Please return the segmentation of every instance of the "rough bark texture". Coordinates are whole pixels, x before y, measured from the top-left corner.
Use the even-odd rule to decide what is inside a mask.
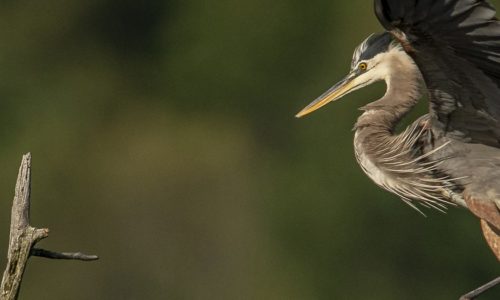
[[[0,288],[0,300],[6,300],[17,299],[19,292],[23,274],[28,260],[31,255],[49,258],[62,259],[74,259],[87,261],[99,259],[94,255],[87,255],[80,253],[61,253],[40,249],[33,248],[35,244],[42,239],[48,237],[49,230],[45,228],[41,229],[35,228],[30,225],[30,217],[31,167],[31,156],[29,153],[23,156],[16,184],[11,216],[9,246],[7,258],[8,259],[7,266],[4,272]]]

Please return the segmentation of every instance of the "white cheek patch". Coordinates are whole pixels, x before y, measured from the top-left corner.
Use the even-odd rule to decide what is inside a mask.
[[[390,73],[390,68],[388,68],[386,64],[382,63],[379,63],[372,68],[353,79],[353,85],[356,87],[352,89],[353,91],[361,88],[378,81],[385,80],[388,76]]]
[[[369,67],[367,71],[360,75],[355,79],[355,85],[359,88],[363,87],[367,85],[378,81],[383,80],[387,81],[388,78],[398,72],[397,69],[405,69],[407,70],[416,68],[414,64],[410,57],[404,52],[396,47],[391,49],[387,52],[378,54],[369,61]]]

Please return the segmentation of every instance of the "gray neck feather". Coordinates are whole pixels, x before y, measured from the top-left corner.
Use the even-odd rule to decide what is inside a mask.
[[[456,184],[460,178],[454,178],[444,173],[438,167],[440,162],[432,160],[432,154],[445,147],[447,143],[435,148],[428,152],[420,151],[419,141],[423,136],[425,129],[418,120],[398,135],[393,130],[404,115],[408,113],[417,102],[420,96],[421,75],[418,69],[410,58],[403,52],[394,51],[388,53],[378,61],[380,65],[378,69],[373,69],[372,78],[385,79],[387,86],[387,91],[382,98],[361,108],[365,112],[359,117],[355,127],[354,147],[357,160],[366,174],[378,185],[402,198],[404,202],[418,210],[413,201],[417,201],[425,206],[442,210],[451,202],[466,206],[465,202],[461,197],[461,187]]]
[[[401,119],[414,107],[421,95],[420,90],[422,81],[420,72],[410,57],[402,51],[398,51],[400,54],[394,55],[390,58],[390,63],[387,68],[387,73],[385,77],[387,88],[385,95],[380,99],[360,108],[361,110],[365,111],[358,119],[354,129],[358,130],[368,127],[378,128],[392,133],[394,129]]]

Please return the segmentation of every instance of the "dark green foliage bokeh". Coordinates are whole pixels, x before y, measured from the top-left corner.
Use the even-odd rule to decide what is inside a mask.
[[[347,72],[353,48],[366,36],[381,29],[372,12],[372,1],[224,0],[117,1],[105,0],[68,1],[3,1],[0,5],[0,142],[0,256],[4,266],[7,245],[10,207],[17,170],[23,152],[33,153],[32,225],[51,228],[51,236],[39,245],[54,250],[79,250],[100,255],[101,261],[90,263],[30,259],[20,299],[452,299],[499,274],[497,262],[482,239],[478,221],[464,210],[451,208],[447,215],[430,211],[426,219],[405,205],[398,198],[376,187],[360,170],[353,156],[351,128],[360,112],[356,108],[382,95],[384,84],[368,87],[299,121],[293,115]],[[426,104],[422,103],[412,117],[425,113]],[[493,292],[481,299],[497,299]]]

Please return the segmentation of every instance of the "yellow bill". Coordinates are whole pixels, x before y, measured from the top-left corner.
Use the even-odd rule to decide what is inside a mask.
[[[320,108],[329,103],[340,98],[348,93],[358,86],[355,82],[356,74],[351,73],[342,80],[327,91],[307,106],[298,113],[295,117],[299,118],[304,116]]]

